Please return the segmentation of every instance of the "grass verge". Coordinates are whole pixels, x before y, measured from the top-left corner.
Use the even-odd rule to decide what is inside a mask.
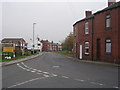
[[[69,51],[57,51],[59,52],[55,52],[66,56],[68,56],[73,57],[73,53]]]
[[[16,60],[24,58],[31,56],[37,55],[38,53],[34,54],[32,54],[28,56],[23,55],[25,56],[19,56],[12,59],[4,59],[0,60],[0,62],[4,62]]]

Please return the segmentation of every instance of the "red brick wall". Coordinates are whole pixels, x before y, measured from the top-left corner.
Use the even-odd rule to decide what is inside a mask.
[[[80,22],[75,25],[76,29],[76,33],[77,33],[75,38],[74,43],[77,43],[76,48],[76,55],[73,55],[78,58],[80,57],[80,44],[82,44],[82,55],[83,59],[92,59],[92,19],[88,19],[90,20],[82,21]],[[88,41],[89,43],[89,55],[85,55],[85,42]],[[85,35],[85,23],[88,22],[89,22],[89,34],[87,35]]]
[[[41,41],[43,45],[42,50],[44,51],[48,51],[48,46],[47,41],[42,41],[44,40]]]
[[[101,61],[108,61],[112,62],[111,61],[113,62],[117,60],[118,54],[118,36],[117,32],[118,34],[117,26],[118,22],[117,24],[118,17],[116,16],[119,15],[115,12],[117,12],[116,9],[112,9],[114,10],[109,10],[105,12],[100,13],[95,15],[94,22],[94,59],[98,58],[97,57],[96,52],[97,54],[97,43],[96,45],[97,38],[100,38],[101,40],[101,55],[100,57]],[[112,46],[112,53],[109,55],[106,54],[105,49],[105,42],[106,38],[111,38]],[[111,16],[111,20],[112,28],[110,30],[106,30],[105,27],[105,18],[106,14],[110,14]]]
[[[92,59],[92,19],[90,19],[88,20],[82,21],[79,26],[79,46],[80,44],[81,42],[82,44],[82,55],[83,59]],[[85,55],[85,42],[89,42],[89,55]],[[89,24],[89,34],[87,35],[85,35],[85,23],[88,22]],[[78,49],[79,51],[80,54],[80,49]]]
[[[73,28],[74,38],[74,39],[73,43],[74,41],[73,46],[73,51],[74,57],[77,57],[78,56],[77,47],[75,47],[75,43],[78,43],[78,24],[76,24]]]
[[[116,62],[120,62],[120,8],[116,8],[118,9],[114,9],[103,12],[96,14],[95,13],[94,19],[94,23],[93,27],[94,31],[93,42],[93,59],[96,60],[97,60],[97,39],[100,39],[101,44],[99,45],[101,46],[100,53],[101,51],[100,56],[100,61]],[[80,50],[80,43],[82,43],[83,48],[82,48],[83,50],[82,51],[83,59],[92,59],[92,19],[88,19],[90,20],[85,20],[77,23],[73,26],[76,27],[76,36],[74,38],[74,44],[77,43],[76,48],[76,54],[74,50],[74,56],[78,58],[79,58]],[[111,39],[112,47],[111,54],[106,54],[105,48],[106,49],[105,41],[108,37],[109,38]],[[105,26],[106,15],[109,14],[111,15],[111,29],[107,30]],[[85,55],[85,41],[88,41],[90,46],[89,47],[89,56]],[[89,35],[85,35],[85,22],[89,21],[87,22],[89,22]],[[75,51],[75,46],[74,49]]]
[[[118,10],[118,59],[120,63],[120,7]]]

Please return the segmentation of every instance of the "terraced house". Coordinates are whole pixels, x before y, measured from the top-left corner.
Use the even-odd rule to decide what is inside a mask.
[[[120,1],[118,2],[117,2],[113,0],[112,1],[108,0],[108,7],[105,8],[93,14],[92,13],[91,11],[86,11],[86,17],[83,19],[76,22],[73,26],[74,30],[73,29],[74,35],[74,43],[73,47],[74,57],[81,59],[88,60],[93,60],[104,61],[118,63],[120,62],[120,28],[119,23],[120,25]]]
[[[62,46],[58,43],[54,43],[53,41],[51,42],[47,40],[41,40],[42,45],[43,43],[42,51],[61,51],[62,50]]]

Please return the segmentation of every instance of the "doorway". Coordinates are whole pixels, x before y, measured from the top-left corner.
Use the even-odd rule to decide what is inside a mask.
[[[100,60],[101,54],[101,40],[99,39],[97,39],[97,60]]]

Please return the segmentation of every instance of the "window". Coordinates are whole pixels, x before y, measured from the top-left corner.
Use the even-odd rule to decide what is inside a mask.
[[[85,42],[85,54],[89,54],[89,42]]]
[[[110,28],[111,26],[111,18],[110,14],[108,15],[106,15],[106,28]]]
[[[106,53],[111,53],[111,40],[110,39],[106,39]]]
[[[87,21],[85,24],[85,34],[89,34],[89,23]]]

